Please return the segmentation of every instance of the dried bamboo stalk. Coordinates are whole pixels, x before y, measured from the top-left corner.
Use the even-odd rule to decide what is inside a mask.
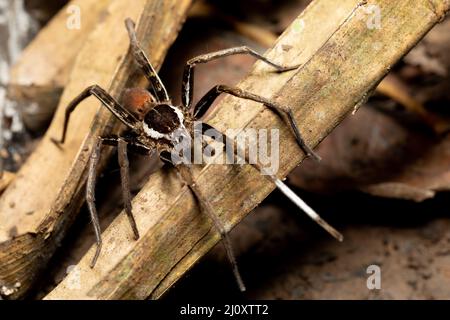
[[[402,105],[411,112],[416,114],[439,135],[448,131],[449,124],[445,120],[435,116],[426,110],[426,108],[410,94],[404,84],[395,75],[389,74],[380,82],[375,91],[390,98]],[[217,11],[215,7],[211,4],[199,1],[191,9],[189,15],[192,17],[207,17],[213,16],[230,24],[236,32],[255,41],[265,47],[270,47],[276,42],[277,38],[276,34],[260,26],[241,22],[232,17],[224,15]]]
[[[85,45],[79,54],[68,84],[63,94],[53,122],[39,146],[19,172],[16,178],[0,199],[0,288],[5,298],[21,298],[27,293],[55,250],[77,213],[83,202],[84,191],[83,186],[86,179],[86,166],[94,138],[100,134],[109,133],[120,126],[103,108],[99,111],[99,102],[93,99],[87,100],[79,110],[72,115],[66,143],[59,149],[49,139],[60,136],[63,114],[68,102],[86,87],[96,83],[108,89],[117,98],[125,87],[145,84],[142,74],[137,68],[128,51],[129,45],[128,37],[124,25],[124,18],[130,17],[138,22],[138,37],[143,40],[142,44],[148,51],[155,66],[160,66],[169,47],[176,37],[190,5],[190,0],[175,1],[135,0],[131,6],[129,1],[116,0],[111,3],[104,19],[89,36]],[[13,229],[15,236],[10,236]]]
[[[350,112],[363,101],[395,63],[435,24],[443,18],[450,5],[449,0],[420,1],[411,5],[409,0],[386,0],[370,1],[348,0],[315,0],[293,23],[278,40],[273,49],[267,51],[267,56],[282,64],[302,64],[298,70],[282,74],[270,73],[267,66],[257,62],[251,73],[240,83],[239,87],[274,99],[278,102],[292,107],[301,124],[302,133],[310,145],[316,145]],[[191,194],[171,170],[155,173],[134,200],[133,207],[142,238],[136,242],[132,239],[125,214],[121,214],[103,234],[104,250],[94,270],[88,268],[94,249],[93,247],[60,285],[48,295],[46,299],[133,299],[158,298],[169,288],[199,259],[219,241],[219,236],[205,216],[201,214]],[[197,182],[210,200],[224,224],[230,229],[271,192],[274,186],[251,167],[208,165],[197,170]],[[262,106],[255,103],[228,97],[219,103],[209,122],[220,129],[235,128],[280,128],[280,164],[279,177],[284,177],[304,158],[291,133],[279,118]],[[366,8],[373,4],[379,6],[381,13],[381,29],[369,29],[367,23]]]

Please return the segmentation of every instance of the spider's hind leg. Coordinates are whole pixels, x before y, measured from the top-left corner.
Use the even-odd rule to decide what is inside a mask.
[[[303,211],[312,219],[329,233],[335,238],[339,241],[343,241],[343,235],[330,225],[323,219],[308,205],[297,195],[283,182],[278,178],[275,175],[267,173],[259,162],[255,163],[250,163],[248,153],[240,150],[238,145],[235,139],[231,139],[210,125],[205,123],[201,123],[201,132],[206,135],[213,132],[215,136],[222,135],[225,139],[227,146],[232,146],[233,152],[236,157],[239,157],[239,155],[244,155],[246,163],[250,164],[257,169],[260,173],[264,175],[273,182],[280,191],[287,197],[298,207]]]
[[[203,212],[205,212],[212,221],[217,231],[219,232],[226,250],[228,258],[231,264],[233,272],[239,288],[242,292],[246,290],[246,288],[239,271],[237,263],[232,246],[230,236],[229,238],[228,232],[223,224],[217,216],[212,206],[208,200],[203,194],[195,180],[190,165],[178,165],[176,167],[183,180],[188,186],[191,190],[198,201]]]

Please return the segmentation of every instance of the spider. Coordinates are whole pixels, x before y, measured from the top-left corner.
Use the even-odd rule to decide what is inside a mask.
[[[271,61],[248,47],[236,47],[198,56],[188,61],[184,70],[182,85],[181,105],[177,106],[173,105],[165,87],[137,40],[134,22],[127,17],[125,25],[129,35],[131,51],[136,62],[150,83],[150,89],[130,88],[125,90],[120,103],[98,85],[89,86],[69,103],[66,110],[62,134],[60,140],[52,140],[59,145],[64,143],[71,113],[86,98],[94,96],[130,130],[126,135],[118,136],[98,137],[94,145],[89,162],[86,190],[86,200],[94,228],[97,247],[90,266],[94,267],[101,251],[102,246],[101,231],[95,203],[96,170],[102,145],[117,146],[125,211],[135,238],[139,239],[139,232],[133,216],[129,183],[129,164],[127,154],[128,148],[145,155],[158,154],[162,161],[174,166],[199,203],[201,210],[207,214],[220,234],[240,290],[245,291],[245,286],[241,278],[228,234],[223,224],[215,213],[213,207],[198,186],[192,172],[192,165],[183,163],[179,164],[173,162],[168,156],[173,150],[175,145],[180,142],[180,137],[189,139],[198,133],[206,137],[211,130],[224,136],[228,144],[230,139],[211,126],[201,121],[201,130],[195,124],[201,118],[219,95],[223,93],[240,98],[259,102],[279,114],[292,129],[299,147],[309,156],[320,159],[307,145],[302,138],[296,121],[290,108],[276,103],[258,95],[225,85],[216,85],[203,96],[197,103],[193,105],[194,69],[196,65],[227,56],[239,54],[249,54],[271,66],[278,72],[284,72],[298,68],[298,66],[285,67]],[[265,174],[286,196],[337,239],[342,242],[343,236],[327,223],[311,208],[305,203],[286,185],[274,175]],[[241,154],[235,141],[231,140],[235,155]],[[259,171],[263,171],[261,164],[251,164]]]

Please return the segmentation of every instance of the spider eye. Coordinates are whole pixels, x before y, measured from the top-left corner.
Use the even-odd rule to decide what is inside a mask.
[[[155,101],[154,97],[147,90],[140,88],[130,88],[125,90],[122,98],[122,102],[125,108],[128,110],[140,120],[143,120],[145,115],[147,114],[149,110],[153,108]]]

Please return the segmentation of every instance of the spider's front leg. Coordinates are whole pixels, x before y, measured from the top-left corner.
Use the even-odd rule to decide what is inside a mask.
[[[228,56],[240,54],[247,54],[252,56],[266,63],[275,68],[277,72],[283,72],[293,70],[299,67],[299,65],[291,66],[286,67],[273,62],[257,52],[250,48],[246,46],[242,46],[240,47],[235,47],[210,53],[199,56],[189,60],[186,64],[184,71],[182,83],[182,91],[181,98],[182,104],[187,110],[191,110],[192,106],[193,95],[194,89],[194,69],[197,64],[210,62],[210,61]]]
[[[223,85],[217,85],[205,94],[194,107],[193,110],[194,118],[198,118],[202,116],[220,94],[225,93],[244,99],[261,103],[281,115],[281,116],[286,115],[288,119],[282,117],[293,130],[297,143],[307,156],[312,156],[315,160],[320,161],[321,158],[306,144],[300,133],[298,124],[291,109],[288,107],[280,105],[266,98],[242,90],[238,88],[234,88]]]
[[[94,228],[96,238],[97,248],[91,263],[91,267],[94,267],[99,256],[102,248],[101,230],[97,211],[95,203],[95,190],[97,170],[102,145],[118,146],[118,158],[120,169],[121,180],[125,211],[134,235],[135,240],[139,239],[139,234],[135,220],[132,213],[131,196],[129,178],[129,163],[127,153],[128,144],[134,147],[142,154],[149,155],[154,151],[143,145],[121,137],[98,137],[91,154],[88,170],[88,176],[86,188],[86,199]]]

